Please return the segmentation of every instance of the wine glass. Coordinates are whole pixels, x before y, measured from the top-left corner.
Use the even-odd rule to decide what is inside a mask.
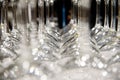
[[[40,35],[38,34],[39,35],[39,39],[40,45],[37,50],[35,55],[34,60],[38,60],[36,61],[43,60],[43,61],[46,60],[44,61],[52,60],[52,61],[59,58],[60,56],[57,51],[59,50],[59,45],[58,45],[60,40],[59,35],[60,35],[59,30],[57,27],[57,23],[56,19],[57,19],[55,15],[53,14],[55,13],[54,10],[54,0],[40,0],[39,2],[40,4],[39,3],[39,8],[37,8],[43,10],[39,12],[39,33],[41,33]],[[44,23],[44,6],[47,8],[45,9],[46,11],[46,23]],[[45,1],[45,5],[44,5],[44,1]],[[51,11],[51,16],[50,14]]]
[[[120,55],[119,46],[120,48],[119,39],[119,35],[118,37],[119,31],[118,32],[119,28],[119,27],[117,24],[117,28],[118,30],[116,32],[115,38],[112,38],[115,40],[112,41],[111,46],[110,48],[114,50],[113,54],[112,52],[112,56],[109,61],[110,62],[108,62],[110,66],[112,65],[113,66],[117,64],[120,65],[118,64],[120,60]],[[116,12],[117,8],[116,3],[117,5],[117,0],[111,0],[111,10],[112,8],[111,17],[112,17],[111,22],[111,27],[116,28],[116,19],[117,21],[116,16]],[[112,69],[115,67],[110,68]],[[110,44],[108,44],[106,45],[110,45]],[[114,36],[113,35],[113,37],[114,37]],[[116,65],[116,67],[117,67],[117,66]]]
[[[60,51],[62,51],[59,53],[63,55],[63,57],[68,56],[74,55],[75,57],[75,53],[73,52],[77,51],[77,48],[73,48],[73,46],[76,46],[77,34],[77,29],[76,31],[77,23],[77,17],[76,13],[77,1],[79,0],[72,0],[72,12],[71,17],[72,17],[68,25],[65,26],[62,30],[61,36],[62,40],[62,46]]]
[[[62,41],[63,43],[61,51],[62,51],[61,54],[62,54],[64,58],[69,57],[70,57],[70,61],[69,59],[64,67],[69,68],[79,67],[83,67],[88,66],[89,61],[90,57],[94,55],[94,53],[92,53],[92,51],[90,43],[89,28],[88,26],[84,24],[85,23],[81,21],[81,16],[82,18],[81,12],[82,14],[81,7],[82,9],[81,4],[85,1],[79,0],[72,0],[72,18],[69,24],[64,28],[63,29],[62,37],[63,41]],[[76,9],[76,5],[78,9],[77,11],[75,11]],[[76,12],[78,12],[78,16],[77,17]]]
[[[12,39],[13,35],[12,37],[8,24],[8,9],[7,11],[8,5],[8,1],[6,0],[4,1],[0,1],[1,7],[0,5],[1,11],[0,12],[1,12],[0,16],[1,14],[1,23],[0,24],[1,28],[0,26],[1,30],[0,28],[1,32],[1,40],[0,44],[1,42],[0,46],[0,50],[1,50],[0,54],[1,60],[0,58],[1,63],[0,61],[1,68],[0,66],[1,70],[0,73],[3,74],[5,70],[9,69],[9,67],[13,66],[18,56],[18,55],[14,49],[14,45],[15,47],[14,43],[16,43],[12,40],[13,38]]]
[[[115,12],[116,8],[116,0],[111,0],[111,24],[110,25],[112,26],[109,27],[108,11],[107,8],[108,10],[109,0],[105,0],[105,19],[104,26],[102,30],[99,35],[99,37],[101,34],[101,38],[100,36],[99,39],[97,39],[98,37],[98,34],[96,39],[97,43],[99,50],[99,54],[97,55],[101,61],[104,61],[102,62],[108,66],[113,62],[115,61],[112,61],[114,57],[118,54],[119,54],[119,49],[118,51],[119,45],[119,41],[117,37],[116,36],[116,28],[115,27],[116,23],[115,25],[116,21],[116,10]]]
[[[2,5],[3,5],[1,10],[2,10],[2,14],[1,14],[2,16],[1,17],[3,18],[2,22],[1,22],[1,33],[2,35],[1,35],[2,44],[1,44],[1,50],[3,50],[3,53],[4,51],[7,52],[8,54],[11,53],[12,54],[12,50],[14,55],[16,55],[17,56],[17,54],[15,53],[14,48],[15,45],[14,44],[15,43],[14,40],[12,40],[13,35],[12,36],[8,25],[8,12],[7,12],[7,5],[8,5],[8,3],[7,0],[6,1],[3,1],[3,4]],[[7,52],[7,50],[9,51]],[[11,52],[9,52],[10,50]],[[16,39],[17,40],[17,39]],[[6,51],[5,50],[6,50]]]
[[[101,12],[100,8],[101,0],[96,0],[96,22],[95,20],[96,24],[95,22],[95,27],[92,28],[91,33],[91,39],[92,37],[91,41],[95,46],[96,47],[92,46],[97,50],[97,44],[95,39],[94,38],[98,32],[99,33],[103,28],[103,26],[101,24],[101,17],[100,12]]]
[[[12,22],[12,29],[10,33],[11,33],[11,40],[13,41],[14,45],[15,46],[13,46],[15,50],[20,48],[19,47],[18,44],[19,46],[21,39],[21,35],[22,37],[20,30],[18,29],[17,20],[16,12],[17,6],[17,1],[13,0],[10,2],[10,5],[12,8],[13,19],[11,20]]]

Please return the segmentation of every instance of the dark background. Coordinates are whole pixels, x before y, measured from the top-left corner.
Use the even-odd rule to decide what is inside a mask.
[[[62,10],[64,6],[65,10],[65,15],[64,13],[65,19],[65,23],[67,26],[68,22],[69,24],[70,18],[67,17],[71,16],[71,13],[70,12],[72,8],[71,6],[72,6],[71,0],[55,0],[54,7],[55,12],[57,17],[58,17],[58,22],[59,26],[57,27],[62,28],[63,28],[63,24],[62,26],[63,22],[63,15]],[[96,0],[91,0],[90,6],[91,4],[90,9],[89,22],[90,28],[94,27],[95,23],[96,15]],[[101,0],[101,14],[100,12],[101,16],[101,18],[102,26],[104,23],[104,12],[105,14],[104,8],[105,4],[104,6],[104,0]],[[116,11],[116,19],[117,20],[118,11],[118,7],[117,7]],[[112,11],[109,11],[109,21],[110,23],[111,18],[110,15],[111,15],[110,12]],[[117,0],[116,5],[116,6],[118,6],[118,1],[119,0]],[[118,22],[119,21],[117,21],[116,22],[116,26]],[[1,16],[0,17],[0,23],[1,21]],[[39,14],[38,12],[37,16]],[[1,2],[0,5],[1,7]],[[1,11],[0,14],[1,15]]]
[[[63,28],[62,23],[62,14],[63,16],[62,12],[62,8],[64,4],[66,11],[65,17],[66,16],[65,18],[66,20],[66,26],[68,24],[70,20],[67,18],[70,14],[71,15],[69,12],[71,9],[71,4],[72,6],[71,0],[56,0],[55,5],[55,9],[57,13],[58,17],[59,24],[59,28]],[[90,5],[91,3],[90,10],[89,22],[90,28],[91,28],[95,26],[96,14],[96,0],[91,0],[91,1]],[[104,25],[104,19],[105,13],[104,15],[105,11],[105,7],[104,0],[101,0],[101,6],[100,4],[101,11],[100,9],[101,13],[100,11],[102,25]],[[111,5],[110,4],[112,3],[109,4],[110,8],[109,6],[109,24],[111,21]],[[118,6],[116,9],[116,27],[117,25],[118,20],[117,22],[118,8]],[[118,5],[118,0],[117,0],[116,5],[117,7]]]

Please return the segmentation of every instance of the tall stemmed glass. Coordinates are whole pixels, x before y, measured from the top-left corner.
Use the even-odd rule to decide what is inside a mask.
[[[44,35],[45,27],[45,23],[44,19],[45,21],[44,14],[44,0],[38,0],[38,11],[37,9],[39,16],[38,14],[39,18],[38,21],[39,19],[38,32],[38,37],[40,44],[43,44],[44,42],[44,40],[43,40],[45,36]]]
[[[107,5],[109,5],[109,1],[105,1],[106,4],[106,6],[105,6],[105,12],[106,12],[105,22],[104,22],[104,30],[103,31],[105,31],[106,34],[105,34],[103,39],[101,38],[100,44],[102,44],[102,46],[100,48],[102,48],[105,44],[107,44],[108,42],[111,42],[114,38],[116,36],[116,28],[115,28],[116,25],[115,25],[116,19],[115,19],[115,14],[117,13],[114,10],[115,10],[113,6],[111,6],[111,23],[109,28],[109,21],[108,20],[110,19],[108,18],[109,17],[108,14],[109,14],[109,11],[107,11],[109,9],[109,7],[107,8]],[[114,3],[113,1],[111,1],[111,5],[113,5]],[[102,44],[103,43],[103,44]]]
[[[77,23],[77,14],[76,16],[77,10],[76,12],[77,8],[78,0],[72,0],[72,11],[71,18],[72,16],[71,22],[76,23]]]
[[[8,9],[7,11],[8,5],[8,1],[6,0],[2,2],[2,7],[1,11],[2,9],[1,13],[2,12],[1,16],[2,14],[1,19],[1,33],[2,31],[1,35],[2,33],[1,38],[2,42],[1,49],[1,53],[3,50],[3,53],[6,53],[9,55],[13,55],[12,58],[14,56],[15,59],[16,53],[14,51],[13,47],[14,47],[13,43],[15,43],[11,40],[12,38],[11,37],[10,30],[8,24],[8,11],[7,13]],[[5,51],[6,52],[4,52],[4,51]]]
[[[55,13],[54,10],[54,1],[56,0],[45,0],[46,12],[46,27],[48,30],[54,28],[52,27],[56,27],[57,29],[56,25],[57,27],[57,24],[55,24],[55,20],[54,19],[56,18],[54,14]],[[50,24],[49,26],[47,25]]]
[[[11,39],[12,39],[11,36],[8,24],[7,7],[8,9],[8,0],[2,0],[4,1],[1,0],[0,3],[0,9],[1,7],[0,11],[1,9],[0,13],[1,11],[0,17],[1,15],[0,29],[1,33],[0,31],[1,35],[0,49],[0,53],[1,59],[0,58],[1,64],[0,62],[1,68],[0,66],[1,70],[0,73],[2,73],[7,69],[14,64],[14,60],[16,60],[17,56],[17,55],[13,48],[14,45],[12,45],[13,43]]]
[[[120,17],[120,9],[119,11],[120,7],[120,1],[118,0],[118,14],[117,21],[118,19],[117,30],[117,35],[119,38],[120,34],[120,21],[119,23]]]
[[[103,65],[101,68],[106,68],[107,66],[107,58],[106,60],[105,55],[109,52],[105,51],[102,51],[100,50],[104,44],[105,46],[109,41],[106,39],[108,38],[107,34],[109,31],[109,0],[104,0],[105,4],[105,13],[104,26],[100,28],[100,31],[96,31],[98,32],[93,36],[97,45],[95,46],[98,47],[99,54],[95,54],[97,55],[93,58],[92,64],[96,64],[97,66],[95,67],[100,68],[99,63]],[[95,66],[93,65],[92,65],[93,67]]]
[[[72,5],[71,10],[72,8],[71,12],[72,11],[71,15],[71,19],[68,25],[65,26],[62,30],[61,39],[62,37],[62,46],[60,52],[61,50],[60,55],[61,53],[63,57],[68,56],[74,55],[74,57],[77,52],[78,54],[77,49],[78,48],[73,48],[73,46],[76,46],[77,34],[76,27],[77,29],[77,14],[76,16],[77,11],[77,7],[78,5],[77,4],[78,0],[72,0]]]
[[[110,1],[109,0],[105,0],[105,18],[104,27],[100,34],[102,38],[99,38],[99,40],[97,40],[97,43],[99,47],[100,51],[99,50],[100,54],[99,52],[99,57],[101,60],[102,62],[103,60],[104,65],[108,65],[106,66],[110,65],[111,61],[112,63],[113,57],[115,57],[117,55],[118,51],[119,45],[116,45],[119,43],[117,38],[116,37],[116,32],[115,27],[116,19],[115,21],[116,16],[115,13],[116,15],[116,11],[113,10],[116,10],[115,4],[116,6],[116,0],[111,0],[111,25],[109,29],[109,23],[108,19],[109,21],[108,14],[109,14],[107,8],[108,10],[109,6],[108,8],[109,4]],[[102,36],[101,34],[102,32]]]
[[[1,39],[4,39],[5,35],[3,35],[9,33],[8,24],[7,25],[8,21],[7,14],[7,9],[6,2],[8,4],[6,1],[2,0],[0,1],[1,5],[0,3],[1,9],[0,7],[1,11],[1,15],[0,13],[1,17],[0,16],[1,21],[0,19],[1,23],[0,21],[1,27]]]
[[[103,28],[103,26],[101,24],[101,15],[100,14],[101,10],[100,6],[101,4],[101,0],[96,0],[96,17],[95,26],[92,28],[91,33],[91,43],[94,51],[95,49],[96,52],[100,52],[99,51],[95,38],[96,34],[102,30]]]
[[[100,31],[102,31],[100,30],[104,27],[101,25],[101,20],[100,19],[101,17],[100,12],[101,12],[100,8],[101,0],[96,0],[96,19],[95,28],[94,26],[91,32],[91,36],[93,37]]]
[[[18,28],[17,23],[17,18],[16,17],[18,16],[16,16],[17,2],[16,0],[11,0],[10,4],[12,8],[13,19],[12,20],[12,26],[11,37],[12,42],[13,40],[14,47],[13,45],[14,49],[18,49],[19,48],[18,44],[20,44],[21,37],[21,33]]]
[[[108,40],[106,39],[105,41],[105,36],[107,39],[108,37],[107,38],[106,36],[109,31],[109,0],[104,0],[105,4],[105,13],[104,24],[103,29],[101,26],[101,30],[98,32],[97,30],[97,33],[93,36],[93,40],[94,38],[97,43],[98,48],[101,48],[101,46],[106,44]],[[103,37],[104,37],[104,38],[103,39]]]
[[[57,67],[56,63],[53,62],[57,62],[55,61],[61,58],[61,57],[58,52],[57,53],[59,46],[58,48],[59,40],[58,42],[59,36],[58,37],[59,33],[56,28],[57,28],[56,23],[57,25],[56,20],[56,18],[54,14],[55,13],[54,10],[54,0],[39,0],[38,3],[39,1],[38,5],[39,9],[38,7],[39,14],[38,12],[39,16],[39,29],[38,27],[39,31],[38,30],[39,44],[40,42],[38,49],[37,48],[33,50],[33,52],[34,60],[37,61],[32,63],[32,64],[34,68],[34,64],[36,69],[40,69],[43,74],[43,76],[47,76],[46,77],[54,73],[56,68],[57,71],[56,65]],[[44,10],[46,10],[46,25],[44,22],[45,18],[44,17]],[[31,73],[34,75],[37,75],[33,73],[35,72],[33,72]],[[46,6],[46,9],[44,9],[44,6]],[[54,65],[53,67],[49,67],[52,65]],[[39,75],[39,77],[42,77],[42,75]],[[44,5],[44,1],[45,3],[47,5]],[[47,71],[47,74],[44,74],[44,72],[46,73]],[[36,64],[38,65],[37,67],[36,68]],[[39,64],[41,65],[39,66],[38,63]],[[46,68],[46,70],[43,69]]]
[[[117,9],[116,2],[118,1],[114,0],[111,0],[111,20],[110,27],[105,37],[107,38],[105,38],[108,43],[105,45],[100,48],[102,48],[106,47],[106,50],[108,45],[109,45],[109,49],[111,44],[111,49],[113,47],[112,43],[113,45],[115,41],[116,42],[118,39],[116,37],[116,15],[117,17],[116,10]]]
[[[1,4],[1,26],[2,34],[1,38],[4,40],[6,38],[10,31],[9,29],[8,22],[8,14],[7,16],[8,12],[7,14],[8,9],[7,11],[8,7],[7,4],[8,6],[8,2],[6,1],[2,1]]]
[[[118,16],[117,20],[118,18],[117,30],[117,36],[120,36],[120,21],[119,23],[120,17],[120,9],[119,11],[120,7],[120,1],[118,0]]]
[[[110,0],[104,0],[105,6],[105,15],[104,26],[105,28],[109,28],[109,4]]]
[[[62,35],[63,41],[63,52],[61,53],[63,56],[64,57],[71,57],[71,59],[67,61],[65,62],[67,62],[65,66],[65,67],[69,68],[73,68],[77,66],[78,68],[78,66],[81,67],[87,66],[87,64],[90,58],[92,53],[91,54],[91,50],[89,42],[89,29],[87,25],[86,26],[82,24],[81,17],[82,17],[81,13],[82,13],[81,7],[82,9],[82,3],[85,1],[81,0],[72,0],[72,18],[70,22],[66,27],[65,29],[64,27],[64,31],[67,31]],[[76,7],[77,5],[78,11],[74,11],[76,10],[75,6]],[[78,16],[76,16],[76,12],[78,12]],[[88,49],[86,50],[85,51],[85,46]],[[82,59],[85,58],[85,60]]]
[[[55,10],[54,6],[55,0],[49,0],[49,17],[48,21],[47,19],[48,23],[46,23],[46,27],[50,28],[48,29],[47,30],[48,34],[48,38],[51,34],[51,39],[53,40],[52,43],[54,42],[54,44],[57,44],[55,45],[59,47],[60,36],[59,38],[60,34],[60,29],[58,27],[58,19],[55,14],[56,11]],[[48,25],[49,24],[51,25]]]
[[[118,1],[114,0],[111,0],[111,24],[110,28],[114,28],[112,29],[116,30],[116,14],[117,16],[116,11],[117,6],[116,2]]]
[[[102,28],[101,26],[102,30],[97,31],[97,32],[94,37],[97,42],[100,41],[101,41],[101,37],[105,35],[109,28],[109,0],[104,0],[105,4],[105,12],[104,25]],[[99,19],[98,21],[95,22],[98,22],[99,22],[99,26],[100,24],[100,18],[95,17],[98,18],[95,20]],[[99,6],[100,4],[100,0],[97,0],[97,3]],[[98,10],[95,11],[98,11],[97,14],[99,13],[100,14],[100,13],[99,9],[100,11],[100,6]],[[100,16],[101,15],[99,15],[99,16]],[[99,3],[99,4],[98,4],[98,3]],[[96,24],[97,24],[97,23],[96,23]]]
[[[111,49],[112,47],[114,49],[113,52],[112,56],[108,62],[109,65],[108,70],[115,75],[116,79],[120,79],[119,75],[117,74],[120,74],[119,65],[120,67],[120,49],[119,51],[120,45],[120,34],[119,36],[120,32],[119,33],[120,29],[120,22],[119,24],[120,16],[120,9],[119,11],[120,7],[120,1],[118,0],[111,0],[111,12],[112,10],[111,14],[112,20],[111,21],[111,25],[112,29],[118,28],[117,29],[116,34],[116,38],[115,39],[113,38]],[[118,15],[116,14],[116,10],[118,10]],[[118,23],[115,21],[118,20]],[[117,6],[118,4],[118,8]]]
[[[38,61],[40,60],[44,60],[42,61],[47,60],[53,60],[58,58],[57,56],[57,52],[56,52],[58,49],[59,48],[57,44],[58,42],[57,43],[58,39],[58,34],[56,33],[58,33],[56,24],[54,20],[53,21],[54,17],[55,16],[51,15],[50,16],[50,12],[52,13],[51,14],[55,13],[53,10],[54,0],[40,0],[39,2],[40,4],[39,3],[39,8],[37,8],[42,10],[39,14],[39,32],[43,34],[39,34],[42,36],[40,36],[39,37],[40,41],[40,45],[36,54],[36,57],[33,59]],[[45,1],[45,5],[46,9],[45,8],[46,12],[46,24],[44,24],[44,10],[43,12],[44,8],[44,1]],[[50,10],[50,6],[51,4],[52,11],[51,11]],[[41,39],[40,39],[41,37],[43,38]]]
[[[47,35],[49,39],[47,39],[51,41],[49,42],[52,48],[53,47],[55,49],[57,49],[53,51],[56,51],[52,54],[58,58],[61,58],[61,56],[59,52],[59,50],[61,47],[61,38],[60,34],[61,36],[61,31],[58,26],[58,18],[56,14],[55,7],[55,1],[57,0],[49,0],[49,10],[50,8],[49,17],[49,23],[46,23],[46,27],[49,27],[49,29],[47,29],[48,34]],[[48,24],[49,24],[49,25],[48,26]]]
[[[3,73],[7,75],[8,76],[4,76],[5,78],[5,80],[11,79],[10,80],[14,79],[16,80],[24,76],[29,75],[27,74],[26,74],[29,69],[29,67],[28,67],[25,68],[26,64],[27,61],[28,65],[26,66],[30,66],[29,65],[32,59],[31,56],[32,58],[31,54],[31,50],[29,50],[33,47],[33,44],[31,48],[31,44],[30,46],[29,42],[30,44],[31,36],[33,36],[32,38],[35,38],[34,35],[35,34],[35,36],[38,34],[33,33],[34,30],[35,33],[36,30],[36,26],[35,28],[34,23],[36,22],[35,18],[36,20],[36,17],[33,17],[34,15],[32,17],[29,21],[29,18],[30,17],[32,16],[30,14],[29,17],[28,16],[28,2],[27,0],[23,1],[25,0],[20,0],[20,2],[18,4],[18,9],[19,9],[21,13],[20,12],[21,16],[20,21],[21,25],[18,25],[22,28],[20,29],[21,31],[21,35],[22,33],[20,48],[18,52],[20,56],[17,60],[15,64],[13,65],[15,66],[9,67],[10,68]],[[32,31],[30,32],[29,30],[29,34],[30,33],[28,36],[28,27],[29,29],[33,29],[33,31]],[[14,25],[12,30],[16,29],[16,25],[15,27]],[[29,22],[30,21],[31,23],[30,25],[28,24]],[[31,3],[30,5],[33,7],[34,7]],[[13,25],[15,24],[13,20]],[[16,17],[15,15],[14,18]],[[12,71],[12,75],[11,73]],[[14,12],[13,13],[14,15]]]
[[[114,52],[112,52],[111,56],[112,54],[112,56],[109,61],[109,65],[114,64],[120,61],[120,50],[119,49],[120,47],[119,40],[120,42],[119,37],[117,34],[118,33],[120,32],[116,31],[115,31],[116,33],[116,35],[114,36],[112,36],[113,41],[112,39],[111,44],[108,43],[106,46],[109,45],[110,47]],[[113,30],[116,30],[116,24],[117,16],[116,12],[117,8],[117,0],[111,0],[111,10],[112,8],[111,16],[112,20],[111,18],[111,27]],[[117,28],[119,28],[118,25]]]
[[[37,20],[35,16],[37,15],[33,13],[32,16],[29,14],[33,12],[31,11],[32,10],[36,10],[35,9],[31,9],[32,8],[30,7],[34,8],[37,8],[35,7],[34,6],[34,2],[35,0],[27,1],[29,0],[19,0],[18,4],[18,8],[17,9],[19,10],[20,18],[19,23],[21,24],[17,25],[20,27],[21,35],[22,33],[20,48],[18,52],[20,56],[19,57],[14,65],[15,66],[13,66],[7,70],[5,71],[7,72],[3,73],[9,76],[5,76],[5,79],[18,79],[22,77],[20,76],[24,76],[28,75],[26,74],[29,69],[29,67],[28,67],[25,68],[26,63],[28,63],[27,67],[28,66],[29,66],[29,65],[32,60],[32,56],[31,49],[34,47],[32,46],[36,47],[31,43],[32,40],[33,42],[35,38],[36,39],[37,34],[36,31],[37,33],[36,28],[37,28],[35,22],[36,24],[36,20]],[[16,29],[16,26],[13,26],[13,29]],[[30,12],[28,11],[29,7],[31,10],[30,10]],[[13,74],[10,73],[12,72]],[[21,74],[16,74],[19,73]],[[33,3],[31,2],[33,1]],[[34,39],[31,39],[32,38]]]
[[[57,23],[58,20],[55,14],[55,12],[56,12],[54,8],[54,4],[55,0],[45,0],[46,8],[46,27],[45,27],[47,31],[47,33],[51,35],[53,38],[57,39],[60,34],[59,28],[57,27],[58,25],[58,21]]]
[[[103,37],[103,39],[102,37],[99,43],[98,41],[98,46],[100,43],[100,46],[101,44],[100,49],[107,49],[107,47],[108,47],[108,49],[110,48],[110,43],[111,44],[111,48],[112,46],[111,42],[112,43],[115,41],[113,40],[117,40],[116,35],[116,0],[115,1],[111,0],[111,20],[110,29],[109,26],[109,22],[107,18],[108,17],[105,17],[105,21],[104,26],[105,27],[107,28],[104,28],[104,30],[106,33]],[[107,10],[106,12],[108,12]],[[108,46],[106,45],[109,45],[109,46]],[[107,2],[107,1],[106,0],[106,2]],[[109,3],[108,4],[109,6]],[[109,27],[107,27],[107,26],[108,26]]]

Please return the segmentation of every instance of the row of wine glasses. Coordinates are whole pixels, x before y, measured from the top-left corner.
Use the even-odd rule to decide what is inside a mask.
[[[119,54],[120,50],[119,52],[119,37],[116,35],[120,32],[118,32],[119,27],[118,25],[116,30],[116,24],[117,16],[116,12],[117,8],[116,3],[117,5],[117,0],[104,0],[105,6],[105,16],[104,23],[103,27],[101,24],[100,17],[100,4],[101,0],[96,0],[97,5],[96,16],[97,14],[96,19],[96,24],[94,28],[93,28],[91,32],[92,38],[91,36],[92,40],[90,40],[94,43],[94,47],[98,49],[97,50],[100,52],[97,55],[97,56],[107,68],[111,67],[110,71],[111,70],[113,72],[114,72],[113,70],[116,64],[117,65],[119,65],[119,56],[120,58]],[[109,12],[111,11],[111,20],[109,25]],[[118,67],[116,66],[116,70],[118,70],[118,71],[114,71],[118,74],[116,75],[120,74],[116,72],[119,72]],[[110,8],[111,10],[109,10]],[[112,68],[111,66],[112,64]]]
[[[102,80],[119,80],[120,73],[119,69],[120,63],[119,64],[120,59],[119,42],[120,41],[119,36],[119,26],[116,27],[116,21],[117,17],[116,12],[117,8],[116,3],[117,5],[118,0],[104,0],[105,6],[105,12],[104,25],[102,26],[100,18],[101,18],[100,11],[101,13],[100,5],[102,0],[96,0],[96,22],[94,27],[90,30],[88,25],[83,18],[84,11],[82,11],[83,9],[84,0],[71,0],[72,6],[71,15],[71,19],[69,23],[62,29],[58,29],[58,19],[57,14],[55,8],[55,0],[0,0],[0,16],[1,14],[0,21],[0,48],[1,52],[0,53],[0,80],[88,80],[89,78],[93,80],[99,79]],[[109,13],[111,11],[111,22],[109,25]],[[11,28],[8,23],[9,17],[13,16],[10,20],[11,24]],[[86,2],[90,3],[90,0],[86,0]],[[9,12],[9,6],[11,9]],[[80,74],[83,77],[79,77]],[[63,9],[64,13],[66,11]]]

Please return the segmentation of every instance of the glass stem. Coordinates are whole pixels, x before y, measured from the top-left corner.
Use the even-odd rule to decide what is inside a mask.
[[[111,28],[115,30],[116,28],[116,0],[111,0]]]
[[[49,19],[50,15],[49,14],[50,10],[49,12],[49,1],[46,1],[46,23],[49,23],[50,20]]]
[[[118,19],[117,28],[117,32],[120,33],[120,0],[118,0],[118,5],[117,3],[118,7],[117,10],[118,8],[118,14],[117,21]]]
[[[0,26],[2,24],[3,15],[2,14],[3,10],[2,12],[2,6],[3,2],[0,2]],[[0,28],[1,28],[2,27],[0,27]]]
[[[12,7],[13,19],[12,25],[13,29],[17,29],[17,25],[16,16],[16,7],[17,7],[15,3],[16,2],[12,2]]]
[[[81,17],[82,16],[81,11],[81,0],[79,0],[78,3],[78,25],[80,25]]]
[[[3,17],[3,21],[4,27],[3,26],[4,33],[9,33],[10,31],[9,32],[8,19],[8,2],[9,1],[5,0],[3,4],[4,4],[3,7],[3,14],[2,12],[3,16],[2,14]]]
[[[1,17],[0,21],[1,19],[0,23],[1,21],[0,26],[0,40],[4,39],[7,35],[5,34],[10,32],[8,24],[8,14],[7,16],[8,12],[7,13],[8,9],[7,11],[8,7],[8,1],[6,0],[2,0],[4,1],[0,2],[0,7],[1,5],[0,9],[1,7],[0,12],[1,16],[0,17]]]
[[[77,23],[77,13],[76,15],[77,11],[78,0],[76,0],[74,3],[74,9],[75,13],[74,11],[75,15],[75,23]]]
[[[38,5],[38,9],[39,13],[38,11],[39,17],[39,28],[38,29],[40,33],[41,36],[44,30],[44,23],[45,25],[44,20],[44,1],[43,0],[39,0]]]
[[[24,25],[28,25],[26,24],[29,22],[29,18],[28,15],[29,17],[28,12],[29,14],[28,9],[28,3],[27,1],[24,8],[22,8],[22,16]]]
[[[54,17],[54,0],[52,0],[50,1],[51,11],[51,18],[53,21]]]
[[[77,20],[76,13],[76,4],[77,2],[73,0],[72,3],[72,18],[74,23],[75,23],[77,22],[76,18]]]
[[[7,13],[8,9],[8,4],[7,0],[5,1],[3,1],[1,9],[1,21],[2,27],[1,27],[3,34],[8,33],[9,33],[8,18],[8,11]]]
[[[109,0],[105,0],[105,15],[104,26],[105,28],[109,28]]]
[[[28,19],[28,23],[30,23],[32,21],[31,16],[32,15],[31,12],[31,6],[32,5],[28,4],[28,17],[29,15]]]
[[[2,6],[3,2],[1,0],[0,3],[0,46],[1,44],[2,40],[1,42],[2,38],[1,40],[2,36],[2,23],[3,19],[2,21],[3,17],[2,11],[3,12]]]
[[[34,4],[31,4],[30,9],[31,7],[31,13],[30,11],[31,15],[31,22],[37,23],[36,22],[37,15],[36,10],[36,5],[33,1]],[[32,2],[31,1],[31,3],[32,3]]]
[[[39,0],[38,4],[39,8],[38,7],[39,11],[38,9],[39,13],[39,24],[43,26],[44,24],[44,1],[43,0]]]
[[[98,25],[101,25],[100,14],[100,6],[101,0],[97,1],[96,2],[96,23],[94,24]]]

